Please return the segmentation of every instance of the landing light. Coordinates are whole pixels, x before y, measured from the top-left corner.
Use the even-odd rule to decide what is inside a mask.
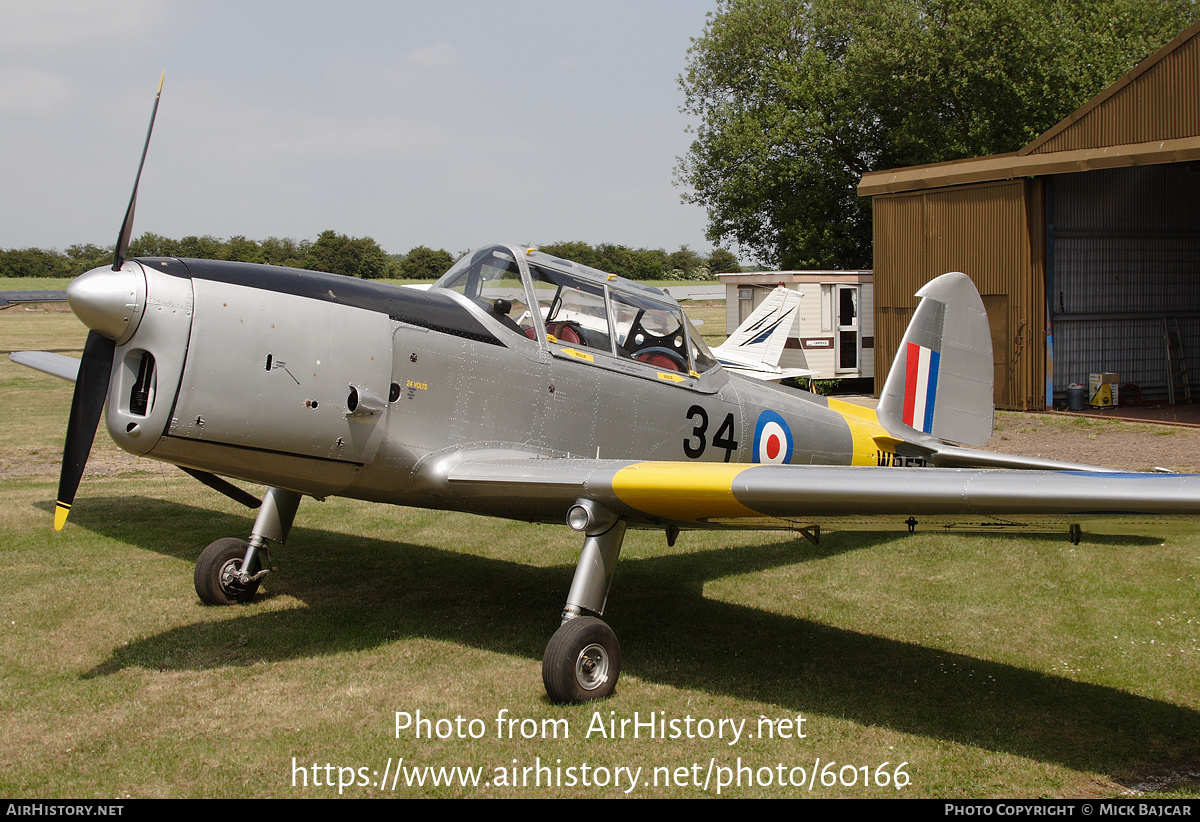
[[[595,502],[587,499],[582,499],[574,503],[568,511],[566,521],[569,527],[577,531],[591,534],[605,531],[610,528],[617,518],[612,512]]]

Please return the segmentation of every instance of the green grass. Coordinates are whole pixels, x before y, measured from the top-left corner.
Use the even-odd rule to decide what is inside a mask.
[[[164,464],[120,459],[102,433],[95,452],[108,473],[84,478],[68,528],[54,534],[49,521],[70,384],[20,369],[0,361],[0,408],[20,408],[21,432],[0,434],[0,528],[0,794],[13,797],[336,797],[338,788],[312,786],[312,763],[375,770],[403,756],[406,766],[483,767],[533,766],[618,768],[689,768],[753,766],[857,768],[854,787],[732,787],[723,796],[1108,797],[1162,774],[1172,796],[1200,796],[1200,784],[1175,777],[1200,760],[1200,539],[1087,539],[1077,547],[1062,539],[827,534],[818,547],[774,532],[685,533],[671,549],[659,532],[628,535],[605,616],[623,645],[624,667],[617,694],[605,703],[563,707],[544,699],[539,663],[570,582],[580,540],[566,529],[341,500],[304,501],[288,544],[271,552],[277,569],[253,604],[229,608],[202,607],[192,589],[192,563],[208,541],[249,531],[250,513]],[[609,739],[584,736],[593,719],[630,719],[635,713],[673,719],[743,720],[755,732],[760,719],[804,718],[804,739]],[[623,787],[398,787],[395,796],[621,796]],[[395,713],[420,711],[424,718],[481,720],[483,739],[395,737]],[[495,717],[502,711],[516,719],[567,720],[571,738],[496,738]],[[0,316],[0,339],[56,337],[54,315]],[[632,797],[715,796],[715,780],[707,792],[693,785],[637,786]],[[911,784],[902,790],[860,783],[887,761],[889,773],[902,762]],[[306,771],[309,787],[293,786],[292,758]],[[381,791],[355,786],[343,795],[376,796]]]
[[[699,320],[703,323],[696,328],[708,346],[715,347],[725,342],[727,338],[726,327],[726,306],[724,300],[704,301],[696,301],[690,300],[681,303],[685,313],[692,322]]]
[[[0,277],[0,291],[52,290],[64,290],[71,281],[71,278],[56,278],[48,277],[26,278]]]

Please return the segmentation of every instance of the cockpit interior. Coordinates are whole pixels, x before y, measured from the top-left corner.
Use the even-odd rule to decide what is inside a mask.
[[[463,257],[434,286],[455,292],[482,309],[507,329],[554,350],[559,349],[593,362],[595,354],[643,364],[655,369],[698,377],[716,366],[718,362],[675,301],[653,288],[530,249],[498,245],[482,248]]]

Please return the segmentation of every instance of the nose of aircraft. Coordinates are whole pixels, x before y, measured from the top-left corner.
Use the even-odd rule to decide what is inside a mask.
[[[127,260],[118,271],[107,267],[93,269],[79,276],[67,288],[67,301],[72,310],[83,323],[98,334],[119,344],[123,344],[133,335],[144,311],[146,294],[145,276],[140,264]]]

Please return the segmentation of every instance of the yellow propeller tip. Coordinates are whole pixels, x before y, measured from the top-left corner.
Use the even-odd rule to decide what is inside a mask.
[[[54,518],[54,530],[61,531],[65,524],[70,510],[70,506],[60,502],[56,506]]]

